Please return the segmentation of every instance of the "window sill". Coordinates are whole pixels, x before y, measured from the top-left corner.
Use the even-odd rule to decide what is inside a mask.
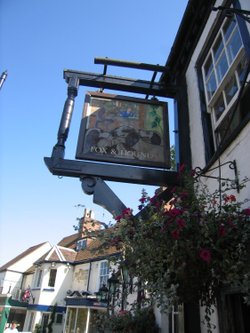
[[[50,292],[54,292],[55,290],[55,288],[43,288],[43,291]]]

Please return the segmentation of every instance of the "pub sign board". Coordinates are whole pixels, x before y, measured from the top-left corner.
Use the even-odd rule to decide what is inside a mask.
[[[170,168],[170,156],[167,103],[154,100],[149,100],[130,97],[93,92],[88,92],[85,97],[84,108],[80,128],[77,147],[76,158],[81,159],[98,161],[132,165],[145,167]]]

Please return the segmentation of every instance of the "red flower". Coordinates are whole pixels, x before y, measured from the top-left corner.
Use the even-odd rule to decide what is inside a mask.
[[[235,202],[236,201],[236,197],[233,195],[229,195],[224,198],[225,203],[230,202]]]
[[[179,173],[185,172],[184,171],[186,167],[185,164],[181,164],[179,167],[179,171],[178,169]]]
[[[186,221],[185,220],[181,218],[177,218],[176,221],[176,222],[180,228],[184,228],[186,223]]]
[[[172,231],[171,234],[173,239],[178,240],[180,235],[180,231],[177,229],[176,229]]]
[[[170,210],[169,209],[169,214],[174,217],[175,217],[182,214],[184,212],[180,209],[174,208]]]
[[[147,199],[146,197],[142,197],[138,200],[142,203],[145,203]]]
[[[211,252],[207,249],[201,249],[199,253],[200,258],[204,261],[208,263],[211,261]]]
[[[222,224],[219,228],[219,236],[221,237],[225,236],[226,232],[225,226],[223,225]]]
[[[250,208],[246,208],[248,209],[245,209],[241,212],[245,215],[250,216]]]
[[[115,218],[115,220],[119,222],[121,220],[122,216],[123,215],[117,215]]]

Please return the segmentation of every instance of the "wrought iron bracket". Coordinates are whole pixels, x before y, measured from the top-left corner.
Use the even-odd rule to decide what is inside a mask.
[[[80,180],[82,184],[82,188],[85,194],[89,195],[93,195],[93,202],[101,206],[111,213],[113,215],[119,215],[126,207],[124,204],[116,195],[111,189],[101,178],[97,177],[81,177]]]
[[[249,23],[250,23],[250,11],[248,10],[244,10],[236,8],[227,7],[221,6],[217,6],[219,7],[212,7],[213,12],[214,11],[218,11],[219,10],[225,13],[225,15],[230,15],[235,14],[239,16],[245,20]]]
[[[208,170],[201,169],[200,167],[196,167],[194,170],[195,176],[194,176],[197,180],[199,177],[203,177],[217,180],[222,181],[229,181],[233,183],[235,188],[239,194],[240,190],[240,188],[236,160],[232,160],[234,161],[228,161],[224,163],[218,165],[218,166],[211,168]],[[234,179],[219,177],[221,176],[218,177],[207,175],[207,173],[217,169],[222,169],[220,168],[226,165],[228,165],[229,168],[234,171]]]

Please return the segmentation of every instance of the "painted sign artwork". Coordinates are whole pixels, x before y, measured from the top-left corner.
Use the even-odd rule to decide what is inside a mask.
[[[131,98],[128,97],[88,92],[85,99],[83,116],[78,140],[78,144],[76,158],[136,165],[169,168],[169,146],[168,127],[167,104],[162,102]]]

